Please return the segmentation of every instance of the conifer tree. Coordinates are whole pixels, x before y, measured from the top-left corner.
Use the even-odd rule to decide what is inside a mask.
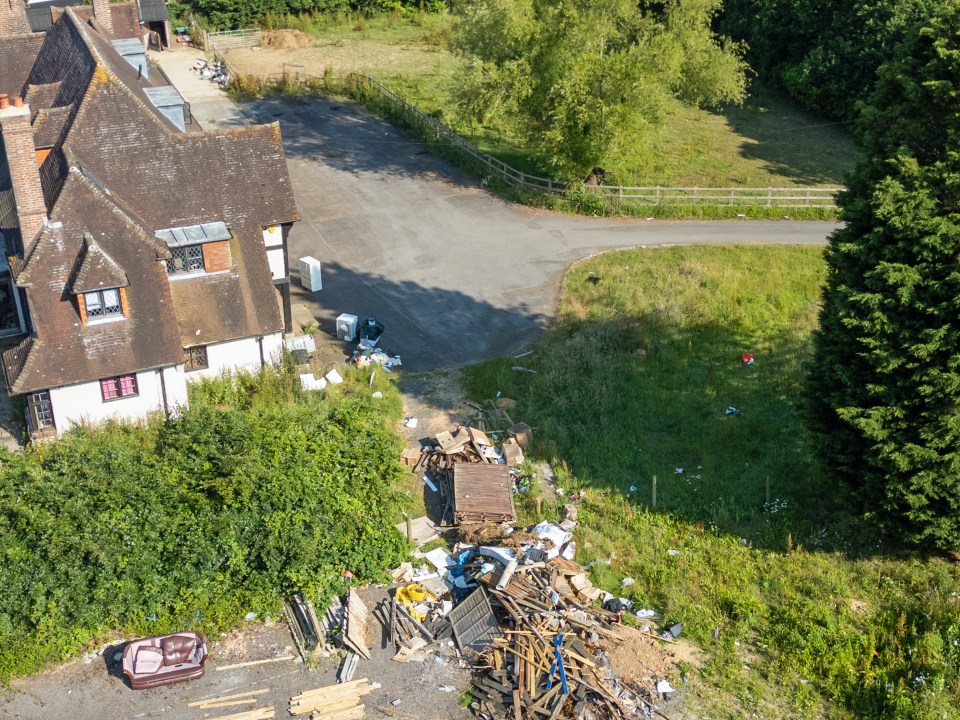
[[[848,490],[857,510],[910,542],[947,549],[960,548],[960,6],[949,2],[906,36],[893,57],[880,68],[874,96],[861,113],[866,155],[840,202],[845,226],[833,235],[827,252],[829,271],[808,385],[807,419],[824,465]]]

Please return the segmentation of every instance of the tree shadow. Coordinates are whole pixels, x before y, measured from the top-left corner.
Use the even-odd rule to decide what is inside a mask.
[[[811,352],[807,341],[788,331],[765,333],[762,345],[751,342],[751,332],[735,325],[700,323],[656,313],[623,316],[552,329],[524,363],[533,373],[511,373],[505,369],[517,361],[509,358],[483,370],[496,378],[496,385],[519,403],[514,417],[535,426],[533,458],[558,462],[591,493],[616,496],[636,509],[662,514],[699,528],[725,534],[760,549],[783,553],[790,544],[824,552],[840,551],[851,557],[900,553],[898,544],[878,543],[878,536],[857,517],[840,489],[830,483],[812,455],[801,419],[803,365]],[[744,353],[754,356],[751,365],[743,361]]]
[[[852,170],[859,157],[859,150],[843,123],[806,113],[782,91],[758,83],[753,86],[750,95],[741,107],[730,106],[713,114],[723,117],[737,134],[743,138],[740,148],[741,157],[759,161],[767,172],[782,176],[802,185],[845,185],[847,173]]]
[[[386,122],[375,118],[353,101],[323,96],[270,96],[243,104],[243,113],[258,123],[280,122],[287,161],[319,161],[335,170],[356,175],[374,174],[378,177],[430,177],[443,179],[460,186],[478,186],[470,175],[432,154],[423,144]]]

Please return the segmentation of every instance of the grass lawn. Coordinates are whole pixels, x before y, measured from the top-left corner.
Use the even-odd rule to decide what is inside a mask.
[[[745,106],[712,113],[675,104],[666,123],[646,144],[608,169],[618,184],[720,187],[765,187],[842,185],[858,154],[854,142],[841,127],[805,114],[783,95],[757,87]],[[450,15],[416,14],[403,17],[382,16],[371,19],[348,17],[277,17],[264,27],[289,27],[308,33],[315,39],[310,47],[229,50],[228,58],[242,74],[280,73],[285,68],[321,76],[326,67],[338,72],[361,72],[380,80],[424,111],[431,112],[452,126],[456,115],[450,91],[460,61],[447,49],[455,20]],[[548,176],[550,171],[525,145],[515,128],[501,126],[456,128],[485,150],[524,172]]]
[[[564,490],[588,489],[580,515],[578,561],[593,564],[593,581],[658,610],[665,621],[680,621],[706,654],[702,664],[684,666],[684,717],[839,718],[957,718],[960,653],[960,573],[954,563],[908,555],[860,530],[810,458],[798,414],[804,361],[808,360],[824,269],[820,249],[686,247],[609,252],[570,269],[554,327],[537,343],[531,356],[494,360],[466,371],[468,392],[477,400],[501,393],[518,401],[517,415],[535,427],[535,457],[555,463]],[[544,507],[544,516],[558,518],[559,506]],[[536,516],[532,500],[525,503],[527,520]],[[624,591],[619,582],[627,576],[637,581]],[[743,352],[755,356],[752,366],[741,361]],[[536,373],[514,371],[519,364]]]

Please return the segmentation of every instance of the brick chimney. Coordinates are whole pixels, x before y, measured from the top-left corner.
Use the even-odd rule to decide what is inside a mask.
[[[0,38],[13,35],[28,34],[32,32],[26,14],[26,0],[0,0]]]
[[[114,30],[112,20],[112,15],[110,7],[110,0],[93,0],[93,10],[94,16],[102,28],[111,36],[114,34]]]
[[[24,246],[28,245],[42,228],[47,214],[36,157],[30,110],[20,97],[15,97],[12,105],[3,93],[0,97],[0,130],[10,172],[22,237]],[[1,4],[8,0],[0,0]]]

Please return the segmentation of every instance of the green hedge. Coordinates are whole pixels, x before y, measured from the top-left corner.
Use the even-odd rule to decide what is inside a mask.
[[[297,590],[317,595],[340,588],[347,568],[359,579],[375,579],[402,559],[406,551],[404,538],[393,530],[393,511],[398,503],[399,441],[388,430],[383,418],[399,414],[399,399],[387,384],[380,388],[387,397],[375,400],[366,382],[342,385],[328,397],[301,395],[291,376],[269,371],[257,378],[245,377],[204,383],[191,391],[192,408],[175,421],[156,420],[143,427],[114,425],[95,430],[78,430],[59,441],[17,455],[3,453],[0,462],[0,680],[23,674],[113,637],[161,633],[192,626],[209,632],[233,626],[248,612],[276,613],[282,598]]]

